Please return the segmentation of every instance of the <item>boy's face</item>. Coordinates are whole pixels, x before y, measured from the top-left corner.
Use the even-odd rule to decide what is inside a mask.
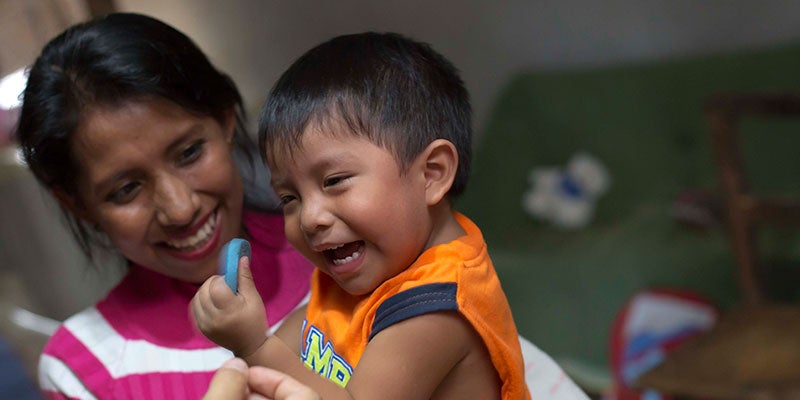
[[[425,198],[425,178],[417,160],[403,173],[391,152],[362,137],[356,136],[339,124],[325,124],[325,132],[316,126],[308,128],[304,133],[299,147],[292,153],[282,152],[270,160],[273,187],[283,203],[286,236],[292,245],[350,294],[357,295],[368,294],[382,283],[407,268],[429,245],[432,224]]]

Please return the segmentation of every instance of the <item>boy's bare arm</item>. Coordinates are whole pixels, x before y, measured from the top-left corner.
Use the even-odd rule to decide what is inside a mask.
[[[469,323],[457,312],[438,312],[415,317],[396,324],[377,334],[370,342],[347,386],[355,399],[464,398],[499,399],[501,384],[481,338]]]
[[[274,335],[282,340],[296,355],[300,355],[300,345],[302,334],[302,327],[305,320],[307,306],[304,305],[294,311],[288,316],[286,318],[282,324],[276,331]]]
[[[306,305],[295,310],[285,318],[281,325],[271,337],[266,340],[268,341],[274,338],[281,341],[284,347],[288,348],[293,358],[299,359],[300,349],[300,341],[302,326],[305,317]],[[268,348],[265,341],[255,352],[245,355],[241,357],[250,365],[270,366],[271,362],[270,360],[276,356],[270,353],[273,349]]]
[[[305,366],[300,358],[300,341],[302,325],[305,317],[306,306],[296,310],[286,318],[278,330],[272,335],[253,353],[242,358],[250,365],[259,365],[278,370],[291,376],[298,381],[310,387],[325,399],[334,399],[353,400],[348,392]]]
[[[282,372],[292,377],[301,383],[310,387],[324,399],[329,400],[352,400],[353,398],[347,390],[340,387],[305,366],[299,357],[281,337],[273,335],[261,346],[255,354],[245,358],[249,365],[259,365],[271,368]]]
[[[250,365],[261,365],[280,370],[312,388],[326,399],[399,399],[440,397],[457,398],[499,398],[500,385],[482,342],[470,325],[458,313],[442,312],[420,316],[398,323],[376,335],[369,344],[346,388],[342,389],[305,366],[299,358],[299,337],[292,332],[299,332],[302,316],[296,320],[293,315],[286,321],[277,334],[270,337],[256,353],[246,359]],[[485,375],[470,375],[472,381],[462,381],[458,379],[465,370],[484,371]],[[471,365],[461,366],[464,362]]]

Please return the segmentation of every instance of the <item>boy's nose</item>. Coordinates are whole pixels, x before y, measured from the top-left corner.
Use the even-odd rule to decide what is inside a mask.
[[[333,217],[326,207],[324,201],[311,199],[313,200],[304,199],[300,216],[300,224],[303,231],[307,233],[316,233],[330,226],[333,222]]]
[[[162,225],[166,226],[185,225],[191,223],[199,206],[199,200],[190,186],[179,177],[172,175],[166,174],[157,180],[155,187],[154,200],[157,221]]]

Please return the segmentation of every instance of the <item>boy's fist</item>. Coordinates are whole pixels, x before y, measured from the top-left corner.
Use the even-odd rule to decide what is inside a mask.
[[[238,277],[239,287],[238,294],[234,294],[222,276],[214,275],[204,282],[192,300],[191,307],[195,322],[204,335],[217,344],[230,350],[237,356],[245,357],[253,353],[267,338],[268,326],[263,302],[255,286],[249,266],[249,257],[243,257],[239,259]]]

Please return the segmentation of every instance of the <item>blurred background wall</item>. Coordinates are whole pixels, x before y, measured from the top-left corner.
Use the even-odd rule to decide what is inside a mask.
[[[335,35],[370,30],[400,32],[429,43],[454,62],[461,71],[472,96],[478,127],[483,122],[496,92],[511,74],[521,69],[557,69],[686,56],[695,54],[754,48],[800,39],[800,25],[795,17],[800,14],[800,2],[781,0],[681,1],[649,0],[438,0],[375,1],[365,0],[313,1],[249,0],[115,0],[118,9],[157,16],[175,25],[195,39],[220,68],[229,72],[239,84],[250,110],[255,113],[272,83],[292,61],[310,47]]]
[[[800,41],[800,2],[773,0],[691,1],[643,0],[484,0],[398,1],[350,0],[327,1],[245,0],[114,0],[110,3],[119,11],[139,12],[160,18],[191,36],[219,68],[229,73],[241,89],[252,124],[272,83],[293,60],[311,47],[336,35],[370,30],[399,32],[432,44],[461,70],[473,99],[477,135],[482,134],[485,121],[501,87],[518,71],[560,70],[683,58],[695,55],[755,49]],[[60,227],[58,211],[23,168],[14,164],[12,153],[0,146],[3,167],[0,171],[0,301],[0,312],[4,312],[10,303],[59,320],[95,302],[118,277],[118,271],[90,271],[65,230]],[[103,0],[0,0],[0,77],[31,62],[41,46],[71,21],[85,19],[90,9],[101,10],[109,3]],[[21,350],[31,371],[44,338],[37,337]],[[29,334],[0,329],[0,333],[30,339]],[[56,11],[61,17],[46,17]]]

